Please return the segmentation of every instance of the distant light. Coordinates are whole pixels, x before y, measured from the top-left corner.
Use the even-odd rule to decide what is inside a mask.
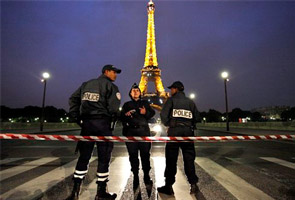
[[[44,122],[47,122],[47,120],[44,120]]]
[[[50,74],[48,72],[44,72],[42,75],[43,78],[46,79],[50,78]]]
[[[27,120],[27,123],[29,123],[29,120]]]
[[[225,79],[229,78],[228,77],[229,73],[228,75],[228,72],[225,71],[221,73],[221,77]],[[228,81],[229,80],[227,80],[227,81]]]
[[[123,110],[122,109],[122,107],[119,107],[119,111]]]
[[[163,102],[161,98],[159,101],[162,105]]]
[[[195,94],[193,93],[191,93],[189,97],[190,99],[194,99],[195,98]]]
[[[162,129],[161,125],[158,124],[154,126],[153,129],[154,131],[158,133],[162,131]]]

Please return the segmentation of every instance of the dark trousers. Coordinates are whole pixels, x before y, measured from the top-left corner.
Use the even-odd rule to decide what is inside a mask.
[[[181,142],[179,143],[167,143],[166,146],[165,150],[166,162],[165,176],[167,185],[171,185],[174,184],[175,180],[175,176],[177,172],[177,163],[179,151],[179,149],[181,149],[183,158],[185,173],[190,184],[194,184],[198,182],[198,178],[196,175],[195,170],[195,166],[194,162],[196,154],[195,152],[194,143]],[[182,135],[191,136],[191,129],[187,127],[176,127],[174,128],[169,128],[168,135],[169,136],[178,136]]]
[[[74,179],[78,181],[82,180],[88,172],[89,162],[90,158],[91,158],[95,143],[96,143],[97,147],[98,163],[97,175],[98,181],[103,181],[107,180],[109,173],[109,165],[111,157],[113,146],[113,142],[86,142],[80,141],[78,145],[80,155],[77,163],[74,175]],[[110,129],[110,121],[106,119],[91,119],[87,120],[83,120],[82,128],[81,133],[82,136],[112,136],[112,132]]]
[[[126,144],[129,156],[129,160],[131,165],[131,170],[134,174],[138,174],[139,168],[139,162],[138,153],[140,153],[142,168],[145,174],[149,172],[151,168],[150,165],[150,155],[151,143],[147,142],[126,142]]]
[[[145,174],[147,173],[148,174],[151,168],[150,165],[150,157],[151,143],[147,142],[126,142],[126,144],[129,156],[129,160],[131,165],[131,171],[136,174],[138,173],[139,169],[139,157],[138,159],[139,154],[137,153],[140,153],[142,168]],[[133,129],[131,128],[128,129],[127,134],[129,136],[150,136],[150,131],[148,126],[146,127],[142,127]]]

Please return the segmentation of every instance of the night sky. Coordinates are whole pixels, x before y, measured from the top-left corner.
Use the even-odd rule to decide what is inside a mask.
[[[229,110],[238,107],[244,110],[260,107],[280,105],[295,106],[295,2],[289,1],[168,1],[154,0],[156,8],[155,12],[156,42],[159,67],[162,71],[162,80],[165,88],[174,81],[179,80],[184,83],[186,93],[195,92],[197,97],[195,101],[200,111],[206,111],[210,108],[225,112],[223,81],[219,74],[226,69],[230,74],[228,86]],[[140,81],[140,70],[143,66],[145,53],[147,21],[147,12],[146,8],[148,0],[143,1],[1,1],[1,104],[14,108],[20,108],[28,105],[41,106],[43,91],[43,85],[40,81],[42,72],[47,71],[51,74],[47,87],[46,105],[50,105],[68,110],[68,97],[85,81],[98,77],[101,73],[101,68],[106,64],[113,64],[122,70],[116,82],[122,95],[122,104],[128,100],[128,92],[132,84]]]

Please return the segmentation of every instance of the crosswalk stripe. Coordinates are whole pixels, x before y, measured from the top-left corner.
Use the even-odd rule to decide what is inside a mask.
[[[25,163],[21,165],[15,166],[17,167],[12,167],[2,171],[0,171],[1,182],[2,181],[6,179],[24,172],[35,168],[40,166],[41,165],[51,162],[58,159],[57,157],[45,157],[47,158],[43,158],[29,162]]]
[[[9,158],[1,160],[0,161],[0,165],[6,164],[12,162],[17,161],[22,159],[24,158]]]
[[[109,172],[110,170],[109,180],[110,180],[107,185],[108,185],[108,189],[110,193],[114,193],[118,194],[116,199],[121,199],[121,197],[123,193],[129,177],[130,175],[130,166],[128,157],[116,157],[114,161],[112,163],[111,161]],[[89,184],[89,185],[87,189],[80,195],[79,199],[83,200],[87,200],[92,199],[95,197],[97,189],[96,178]]]
[[[11,190],[10,190],[3,194],[1,196],[2,199],[16,200],[20,199],[24,199],[24,194],[26,195],[25,199],[34,199],[38,197],[43,193],[69,176],[73,174],[75,165],[76,165],[77,161],[77,159],[74,160],[64,165],[54,169],[48,172],[21,185]],[[93,158],[89,161],[91,162],[97,158]]]
[[[295,163],[290,162],[280,159],[272,157],[260,157],[261,159],[269,161],[283,166],[293,169],[295,169]]]
[[[201,167],[210,175],[216,180],[235,197],[240,200],[247,200],[249,199],[254,200],[258,200],[262,199],[267,200],[272,200],[273,198],[266,194],[262,191],[256,188],[244,180],[228,170],[211,160],[207,158],[201,157],[195,158],[195,162]]]
[[[176,177],[176,181],[173,185],[174,195],[174,197],[162,194],[159,194],[159,200],[162,199],[178,199],[193,200],[197,199],[193,196],[195,195],[190,195],[190,188],[186,178],[184,174],[178,169],[177,172]],[[154,167],[155,173],[156,183],[156,187],[158,187],[163,186],[165,182],[164,173],[166,165],[165,161],[165,157],[152,157],[153,161],[156,166]]]
[[[235,197],[240,200],[253,199],[263,199],[267,200],[273,198],[236,175],[210,159],[202,157],[198,157],[194,161]],[[69,176],[73,174],[74,169],[77,159],[59,167],[54,169],[13,189],[8,191],[1,196],[0,199],[24,199],[23,194],[26,194],[25,199],[33,199],[41,195],[55,185]],[[110,173],[108,185],[109,191],[117,193],[117,199],[121,199],[129,177],[130,177],[130,165],[128,157],[115,157],[110,166]],[[16,175],[58,159],[58,157],[46,157],[4,170],[0,172],[1,181]],[[178,169],[178,173],[176,175],[176,181],[173,187],[175,194],[172,199],[196,199],[194,196],[189,194],[189,185],[184,174]],[[164,185],[165,157],[152,157],[154,165],[155,177],[155,184],[156,188]],[[96,192],[96,177],[89,185],[87,189],[82,193],[79,199],[83,200],[95,198]],[[295,164],[287,161],[272,157],[258,157],[261,159],[266,160],[295,170]],[[12,162],[23,159],[24,158],[12,158],[1,160],[1,164]],[[164,195],[160,194],[158,199],[169,199],[171,196]],[[97,157],[92,157],[90,161],[91,162],[97,159]]]
[[[155,166],[154,166],[155,176],[156,180],[155,181],[156,186],[159,187],[165,184],[164,172],[165,170],[165,157],[153,157],[153,162]]]

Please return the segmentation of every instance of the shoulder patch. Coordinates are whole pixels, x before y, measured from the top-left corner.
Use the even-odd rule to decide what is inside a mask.
[[[121,95],[118,91],[116,94],[117,99],[120,100],[121,100]]]

